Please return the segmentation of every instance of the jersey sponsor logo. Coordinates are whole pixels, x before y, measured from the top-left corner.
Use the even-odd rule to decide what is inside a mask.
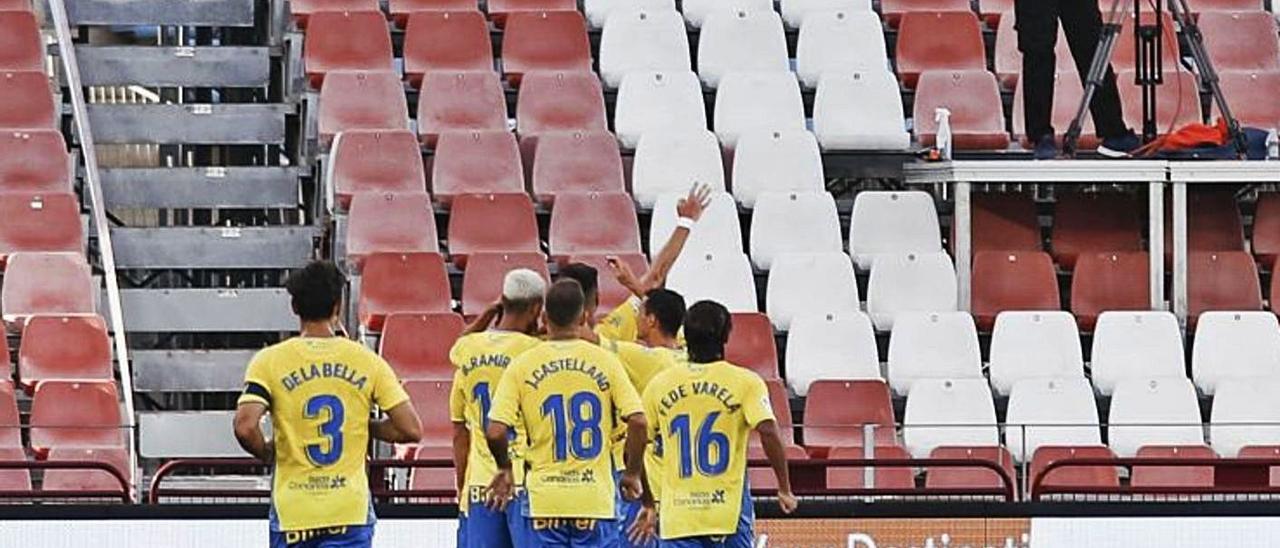
[[[285,532],[286,544],[295,544],[304,542],[310,540],[325,537],[346,535],[349,527],[343,526],[341,527],[323,528],[319,529],[299,531],[291,531]]]
[[[324,378],[335,378],[343,380],[354,386],[359,390],[363,390],[368,381],[367,377],[343,363],[327,363],[319,364],[313,363],[308,366],[304,366],[290,372],[281,378],[282,385],[291,392],[309,381]]]
[[[291,481],[287,483],[287,488],[295,491],[320,492],[345,489],[348,485],[348,478],[340,475],[331,476],[325,475],[313,475],[305,477],[305,481]]]
[[[486,486],[475,485],[467,487],[467,497],[470,504],[486,504],[488,500],[489,488]],[[523,495],[525,489],[521,486],[515,486],[513,490],[513,497],[518,498]]]
[[[670,504],[675,507],[703,507],[727,504],[727,493],[725,489],[717,489],[708,491],[695,491],[683,493],[670,499]],[[662,503],[666,504],[669,502],[665,499]]]
[[[550,475],[543,478],[544,483],[564,485],[585,485],[594,484],[598,481],[594,470],[589,469],[580,471],[573,470],[566,471],[556,475]]]
[[[595,529],[598,520],[592,519],[572,519],[550,518],[532,518],[533,529],[538,531],[552,529],[571,527],[581,531],[590,531]]]
[[[580,359],[571,357],[549,361],[532,370],[532,378],[523,381],[535,391],[541,383],[554,374],[562,372],[577,372],[588,376],[595,382],[600,392],[609,392],[610,384],[607,374],[594,365]]]

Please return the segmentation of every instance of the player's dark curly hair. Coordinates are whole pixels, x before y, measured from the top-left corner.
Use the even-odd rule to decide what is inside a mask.
[[[342,298],[343,291],[347,281],[345,275],[330,261],[313,261],[301,270],[294,271],[286,280],[286,288],[291,297],[292,310],[304,321],[326,321],[333,316],[335,309]]]
[[[731,314],[724,306],[714,301],[704,300],[696,303],[689,309],[684,322],[684,330],[688,354],[691,362],[698,363],[711,363],[724,359],[725,350],[732,328]]]
[[[661,331],[668,336],[675,337],[683,325],[686,312],[685,299],[678,293],[668,289],[661,288],[651,290],[645,294],[644,309],[645,313],[652,315],[656,320]]]

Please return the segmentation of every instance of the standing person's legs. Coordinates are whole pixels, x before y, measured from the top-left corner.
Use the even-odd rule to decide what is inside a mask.
[[[1102,19],[1096,0],[1058,0],[1060,16],[1066,37],[1082,82],[1086,81],[1102,32]],[[1131,132],[1124,122],[1118,90],[1114,71],[1109,67],[1102,83],[1097,90],[1090,104],[1090,108],[1098,135],[1104,139],[1127,136]]]
[[[1018,48],[1022,55],[1022,81],[1027,136],[1034,145],[1045,135],[1053,135],[1054,130],[1051,124],[1051,114],[1053,102],[1053,87],[1056,62],[1054,52],[1058,31],[1058,17],[1059,1],[1066,3],[1091,0],[1015,0],[1015,11]]]

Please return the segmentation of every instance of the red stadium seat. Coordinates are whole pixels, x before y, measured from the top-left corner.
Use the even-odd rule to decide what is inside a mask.
[[[607,131],[605,108],[601,84],[594,74],[589,72],[538,72],[526,76],[519,93],[516,116],[517,120],[517,130],[523,135],[562,131]]]
[[[8,380],[0,380],[0,448],[18,448],[22,447],[21,432],[21,423],[16,401],[15,389],[13,383]],[[7,343],[0,343],[0,350],[6,350],[4,365],[8,364]]]
[[[122,447],[124,443],[118,391],[114,381],[76,381],[56,380],[38,383],[32,401],[30,421],[30,446],[39,454],[45,454],[48,449],[56,447]]]
[[[951,113],[950,120],[954,148],[961,149],[1001,150],[1008,147],[1011,138],[1005,129],[1005,122],[998,84],[993,74],[984,70],[953,72],[938,70],[920,75],[915,97],[914,114],[916,137],[923,146],[934,145],[938,126],[935,116],[936,108],[947,108]]]
[[[410,489],[418,491],[438,491],[442,493],[454,493],[457,488],[456,471],[451,467],[421,467],[412,469]],[[451,447],[420,446],[415,449],[413,458],[419,460],[452,460],[453,455]]]
[[[1204,36],[1204,44],[1214,68],[1221,71],[1242,70],[1255,71],[1280,70],[1280,31],[1273,15],[1260,10],[1249,12],[1207,12],[1199,15],[1198,24]]]
[[[532,201],[525,194],[489,194],[485,195],[461,195],[454,199],[448,227],[448,242],[450,257],[455,265],[465,269],[468,255],[480,252],[501,252],[512,253],[541,251],[537,221],[535,217]],[[501,223],[493,221],[501,218]]]
[[[89,492],[93,491],[112,492],[128,491],[130,487],[129,458],[127,450],[123,448],[99,447],[58,447],[50,450],[47,461],[81,461],[106,463],[116,469],[124,477],[125,485],[121,485],[120,480],[109,472],[98,469],[60,469],[45,471],[41,490],[49,492]]]
[[[1205,311],[1242,311],[1263,309],[1261,290],[1257,266],[1252,256],[1242,251],[1223,251],[1219,252],[1191,252],[1188,257],[1187,273],[1188,291],[1188,326],[1194,326],[1196,316]]]
[[[996,315],[1005,310],[1058,310],[1061,306],[1055,267],[1049,254],[1041,252],[978,251],[973,258],[972,310],[979,329],[987,332],[994,326]]]
[[[1171,127],[1175,129],[1188,124],[1201,122],[1201,108],[1198,82],[1196,77],[1189,72],[1166,69],[1163,84],[1157,87],[1157,128],[1160,134],[1167,133]],[[1117,73],[1117,79],[1125,122],[1130,127],[1140,131],[1143,125],[1141,90],[1134,82],[1134,74],[1131,70]]]
[[[831,466],[826,471],[826,488],[831,489],[859,489],[864,488],[897,489],[911,489],[915,487],[912,467],[874,467],[874,485],[868,486],[865,482],[865,470],[861,467]],[[873,455],[877,459],[908,459],[912,456],[901,446],[875,446]],[[827,457],[831,459],[864,459],[864,447],[842,447],[833,449]]]
[[[40,28],[34,14],[28,11],[0,11],[0,28],[5,29],[0,35],[0,71],[44,71],[44,41],[40,33]]]
[[[1240,449],[1237,458],[1241,458],[1280,459],[1280,446],[1247,446]],[[1269,485],[1273,487],[1280,487],[1280,466],[1274,466],[1270,468],[1270,478]]]
[[[1006,484],[999,474],[992,470],[981,467],[968,468],[950,467],[934,467],[926,469],[925,487],[931,489],[937,488],[948,489],[1006,489]],[[1017,477],[1011,454],[1003,447],[951,447],[936,447],[929,456],[934,459],[964,459],[979,460],[998,464],[1005,470],[1015,489]]]
[[[1220,83],[1232,113],[1242,125],[1263,128],[1280,127],[1280,102],[1272,100],[1274,90],[1280,89],[1280,70],[1254,72],[1244,71],[1227,71],[1219,74]],[[1214,104],[1212,119],[1221,117],[1215,103]]]
[[[70,161],[62,133],[55,130],[36,130],[32,131],[0,131],[0,192],[17,191],[47,193],[72,192],[70,166]]]
[[[505,95],[498,75],[491,72],[430,72],[423,76],[417,112],[418,132],[423,143],[433,148],[440,134],[454,131],[507,131],[507,111]]]
[[[299,28],[303,29],[307,27],[311,15],[321,12],[355,12],[376,11],[380,9],[378,0],[291,0],[289,4],[290,12]]]
[[[1083,98],[1083,86],[1074,67],[1070,67],[1064,70],[1060,70],[1055,74],[1053,104],[1051,123],[1055,132],[1055,138],[1060,142],[1069,127],[1079,105]],[[1021,81],[1016,85],[1012,113],[1013,137],[1027,149],[1033,146],[1026,134],[1026,129],[1023,87]],[[1077,145],[1081,149],[1096,148],[1098,139],[1092,117],[1086,115]]]
[[[362,273],[358,303],[360,324],[370,331],[379,332],[387,315],[399,312],[424,313],[449,311],[451,307],[450,289],[442,258],[437,253],[413,253],[407,254],[377,253],[366,257]]]
[[[407,313],[390,314],[386,317],[379,343],[379,353],[392,367],[401,380],[452,380],[455,369],[449,358],[451,347],[464,328],[463,317],[451,312],[421,314]]]
[[[925,13],[948,12],[970,11],[970,3],[966,0],[882,0],[880,11],[888,25],[893,28],[897,28],[902,17],[909,13]]]
[[[0,309],[6,323],[20,327],[30,316],[45,314],[91,314],[95,312],[98,288],[94,285],[90,267],[81,253],[18,253],[9,257],[0,294]]]
[[[622,192],[612,193],[593,193],[562,193],[557,200],[550,219],[549,242],[550,253],[553,259],[564,262],[572,254],[614,254],[641,253],[639,226],[634,202],[630,196]]]
[[[1253,229],[1252,249],[1261,264],[1270,265],[1280,256],[1280,193],[1272,192],[1261,192],[1258,196],[1254,218]]]
[[[1119,487],[1119,478],[1115,467],[1107,466],[1075,466],[1061,467],[1045,472],[1046,467],[1053,462],[1072,459],[1114,459],[1115,455],[1109,448],[1100,446],[1042,446],[1033,454],[1030,471],[1030,481],[1033,486],[1037,480],[1042,491],[1047,488],[1060,487],[1086,488],[1091,487]]]
[[[776,477],[771,467],[767,466],[749,466],[747,472],[748,485],[752,493],[771,493],[777,491],[778,485]],[[803,448],[792,445],[786,445],[783,450],[789,462],[806,460],[807,456]],[[748,446],[748,460],[757,460],[767,458],[758,441]]]
[[[577,0],[487,0],[487,11],[497,26],[501,27],[505,26],[508,16],[514,13],[523,12],[538,12],[577,11]]]
[[[555,201],[556,195],[566,193],[625,193],[623,165],[617,141],[613,134],[606,131],[588,132],[556,133],[540,137],[537,143],[532,169],[532,186],[534,194],[540,202],[549,205]]]
[[[337,134],[345,131],[362,129],[386,131],[408,129],[408,108],[402,84],[398,76],[392,72],[352,72],[340,71],[329,74],[320,93],[318,131],[321,145],[327,147]]]
[[[1040,231],[1035,202],[1030,195],[1019,193],[991,193],[975,193],[971,199],[971,241],[973,251],[1038,251],[1042,250]]]
[[[988,27],[995,28],[1005,20],[1005,15],[1009,15],[1008,19],[1012,19],[1014,10],[1014,0],[980,0],[979,5],[979,12]]]
[[[1133,487],[1214,487],[1214,466],[1134,466],[1130,482]],[[1213,459],[1218,457],[1209,446],[1145,446],[1138,450],[1136,456],[1140,458],[1152,458]]]
[[[583,263],[596,268],[599,274],[598,282],[599,316],[604,316],[633,296],[631,291],[620,284],[612,274],[612,270],[608,263],[608,257],[616,257],[630,268],[637,278],[642,277],[647,273],[649,266],[645,255],[638,253],[626,254],[575,254],[568,259],[568,263]]]
[[[393,193],[372,192],[356,194],[352,199],[348,216],[346,246],[347,261],[355,265],[358,271],[366,256],[375,253],[439,253],[439,241],[430,197],[424,192],[399,194]]]
[[[18,356],[18,374],[24,388],[30,392],[38,382],[50,380],[110,380],[112,376],[112,351],[105,321],[99,315],[80,315],[76,316],[38,316],[30,318],[23,329],[23,337]]]
[[[886,383],[879,380],[819,380],[811,384],[805,403],[805,423],[803,427],[803,444],[817,456],[834,447],[860,447],[865,443],[864,430],[866,424],[876,425],[874,437],[876,445],[896,445],[895,422],[890,392]]]
[[[406,26],[411,14],[422,11],[459,11],[478,10],[478,4],[476,0],[389,0],[389,11],[396,25],[402,28]]]
[[[0,0],[0,11],[32,11],[32,6],[30,0]]]
[[[522,168],[519,145],[513,133],[500,130],[486,131],[452,131],[441,134],[432,157],[432,190],[437,200],[446,205],[452,203],[454,197],[465,194],[509,193],[516,194],[525,192],[524,172]]]
[[[1145,252],[1125,252],[1105,253],[1087,253],[1079,256],[1073,273],[1071,291],[1071,307],[1081,331],[1092,331],[1101,312],[1119,310],[1147,310],[1151,308],[1149,291],[1150,269],[1149,255]]]
[[[420,417],[422,424],[422,436],[421,445],[431,447],[450,447],[452,442],[452,422],[450,418],[449,402],[452,385],[450,381],[405,381],[404,387]]]
[[[4,266],[5,258],[12,253],[28,251],[35,252],[59,252],[80,253],[84,251],[84,237],[77,196],[70,193],[41,194],[21,192],[0,194],[0,219],[4,220],[0,225],[0,267]]]
[[[1132,10],[1128,10],[1122,29],[1118,35],[1113,55],[1111,61],[1113,69],[1118,72],[1133,70],[1136,66],[1136,56],[1135,33],[1133,22]],[[1164,24],[1164,36],[1162,52],[1162,65],[1167,71],[1172,70],[1179,66],[1176,27],[1172,15],[1166,10],[1163,14]],[[1155,22],[1154,16],[1151,11],[1143,10],[1142,17],[1144,22]],[[1105,7],[1102,16],[1105,21],[1108,15]],[[1133,78],[1129,78],[1130,84]]]
[[[929,71],[986,71],[986,54],[977,16],[968,9],[964,11],[930,12],[912,12],[903,15],[897,44],[896,57],[898,74],[906,88],[914,88],[920,75]]]
[[[1051,245],[1055,259],[1066,269],[1073,268],[1079,255],[1088,253],[1142,251],[1145,224],[1142,220],[1142,210],[1130,194],[1105,192],[1091,193],[1059,193],[1055,210],[1055,219],[1051,237]]]
[[[56,129],[58,125],[58,112],[54,104],[48,77],[41,71],[0,72],[0,128],[13,129]]]
[[[1263,6],[1261,0],[1188,0],[1188,5],[1192,13],[1197,15],[1201,13],[1213,11],[1235,12],[1256,11],[1262,10]]]
[[[1187,192],[1187,213],[1188,251],[1239,251],[1245,249],[1243,222],[1233,191],[1206,190],[1194,191]],[[1166,264],[1171,264],[1172,247],[1172,222],[1165,222],[1165,244]],[[1167,197],[1165,204],[1165,219],[1172,219],[1171,198]]]
[[[494,67],[492,44],[487,23],[482,14],[475,10],[467,11],[436,11],[418,12],[411,16],[405,33],[404,54],[404,73],[411,85],[420,87],[424,73],[436,71],[493,71]]]
[[[0,469],[0,491],[29,491],[32,487],[29,469]],[[27,460],[25,452],[20,446],[6,447],[0,446],[0,461],[13,462],[22,462]]]
[[[537,71],[572,72],[593,70],[585,18],[576,11],[514,12],[507,18],[502,49],[502,69],[513,85],[518,85],[525,74]]]
[[[540,274],[544,280],[550,280],[546,257],[541,252],[507,253],[490,253],[475,253],[470,256],[463,280],[462,293],[462,314],[468,318],[480,315],[484,310],[501,298],[504,277],[509,271],[521,268],[529,269]]]
[[[380,11],[337,12],[318,12],[309,18],[303,53],[305,70],[312,87],[320,89],[328,73],[336,71],[387,71],[393,69],[392,43],[385,16]]]
[[[766,380],[779,379],[777,350],[772,324],[766,315],[758,313],[733,313],[732,318],[732,328],[725,352],[725,360],[754,371]]]
[[[386,192],[405,193],[422,192],[426,188],[422,156],[415,136],[409,130],[352,130],[341,133],[335,140],[330,155],[327,176],[340,210],[348,208],[353,194],[364,192]]]

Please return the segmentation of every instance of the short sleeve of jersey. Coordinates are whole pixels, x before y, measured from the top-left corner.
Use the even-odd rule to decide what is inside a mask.
[[[743,417],[751,428],[755,428],[762,422],[776,419],[772,409],[766,385],[758,375],[750,374],[747,377],[745,394],[743,406]]]
[[[628,378],[622,365],[616,358],[610,356],[610,379],[615,408],[618,416],[624,418],[634,414],[643,412],[643,407],[636,389]]]
[[[377,361],[376,371],[377,378],[374,384],[372,399],[381,409],[391,409],[409,400],[409,396],[402,386],[394,372],[388,363],[380,357],[369,353],[370,358]]]
[[[603,319],[597,325],[595,330],[598,336],[602,338],[625,341],[634,341],[637,336],[637,321],[640,302],[637,298],[631,297],[614,309]]]
[[[258,403],[271,407],[271,397],[269,380],[269,354],[266,349],[257,353],[247,367],[244,382],[244,390],[238,399],[237,404]]]
[[[463,377],[460,370],[456,370],[453,379],[449,400],[450,418],[451,422],[460,423],[465,422],[465,405],[466,401],[463,383]]]
[[[520,383],[517,371],[520,362],[515,362],[506,368],[493,396],[492,405],[489,415],[489,420],[503,423],[509,426],[516,426],[519,415],[519,397]]]
[[[658,440],[661,432],[661,422],[658,418],[659,416],[658,411],[660,404],[662,388],[654,388],[658,383],[651,382],[645,389],[642,395],[642,406],[648,420],[650,440]],[[658,478],[650,478],[650,482],[657,482]]]

